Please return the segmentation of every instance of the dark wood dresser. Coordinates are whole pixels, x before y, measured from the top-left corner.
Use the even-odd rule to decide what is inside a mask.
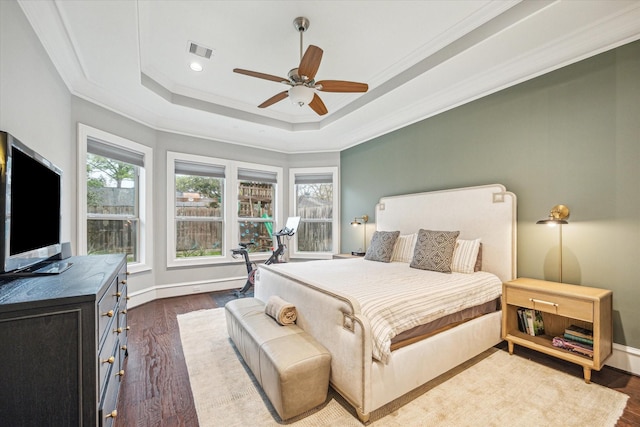
[[[117,414],[116,410],[119,386],[124,374],[123,366],[127,351],[127,313],[126,260],[125,255],[74,256],[66,260],[72,263],[69,269],[57,275],[11,278],[0,276],[0,362],[3,370],[0,376],[0,424],[10,426],[111,426]]]

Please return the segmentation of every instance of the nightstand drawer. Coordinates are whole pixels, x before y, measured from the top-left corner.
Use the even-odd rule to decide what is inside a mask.
[[[539,311],[551,313],[571,318],[589,322],[593,322],[593,301],[585,300],[549,294],[544,292],[537,292],[525,289],[518,289],[509,287],[506,291],[506,303],[512,305],[539,310]]]

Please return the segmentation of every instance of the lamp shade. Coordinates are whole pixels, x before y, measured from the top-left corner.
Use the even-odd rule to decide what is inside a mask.
[[[564,205],[555,205],[551,210],[549,214],[548,218],[541,220],[537,221],[536,224],[546,224],[550,225],[559,224],[569,224],[566,220],[569,216],[569,208]]]
[[[301,85],[297,85],[292,87],[288,91],[288,95],[291,102],[300,106],[308,105],[313,99],[314,95],[314,89]]]

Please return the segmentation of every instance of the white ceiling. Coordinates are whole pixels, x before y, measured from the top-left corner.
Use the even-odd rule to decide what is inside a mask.
[[[342,1],[70,0],[18,1],[71,93],[140,122],[152,128],[288,153],[339,151],[539,75],[640,38],[640,0],[510,1],[506,0]],[[235,67],[285,77],[300,61],[300,37],[292,22],[298,15],[310,19],[310,28],[303,34],[304,50],[311,43],[325,50],[316,80],[346,80],[368,83],[368,93],[319,93],[330,113],[319,117],[309,108],[295,106],[286,99],[262,110],[256,106],[289,86],[232,72]],[[188,68],[189,61],[200,58],[187,51],[190,41],[214,50],[212,58],[201,62],[205,70],[197,74]]]

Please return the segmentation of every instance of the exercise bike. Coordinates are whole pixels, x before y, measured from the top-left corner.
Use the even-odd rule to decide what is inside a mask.
[[[243,257],[247,270],[247,280],[245,284],[241,289],[234,291],[235,297],[243,297],[255,283],[255,275],[257,271],[257,267],[256,263],[251,261],[249,255],[248,247],[255,244],[251,241],[250,243],[239,243],[240,247],[231,250],[233,258]],[[281,239],[284,235],[290,237],[294,235],[297,229],[301,217],[289,217],[285,227],[274,234],[277,242],[277,247],[273,250],[271,256],[263,263],[266,265],[274,264],[283,262],[282,259],[286,246]]]

